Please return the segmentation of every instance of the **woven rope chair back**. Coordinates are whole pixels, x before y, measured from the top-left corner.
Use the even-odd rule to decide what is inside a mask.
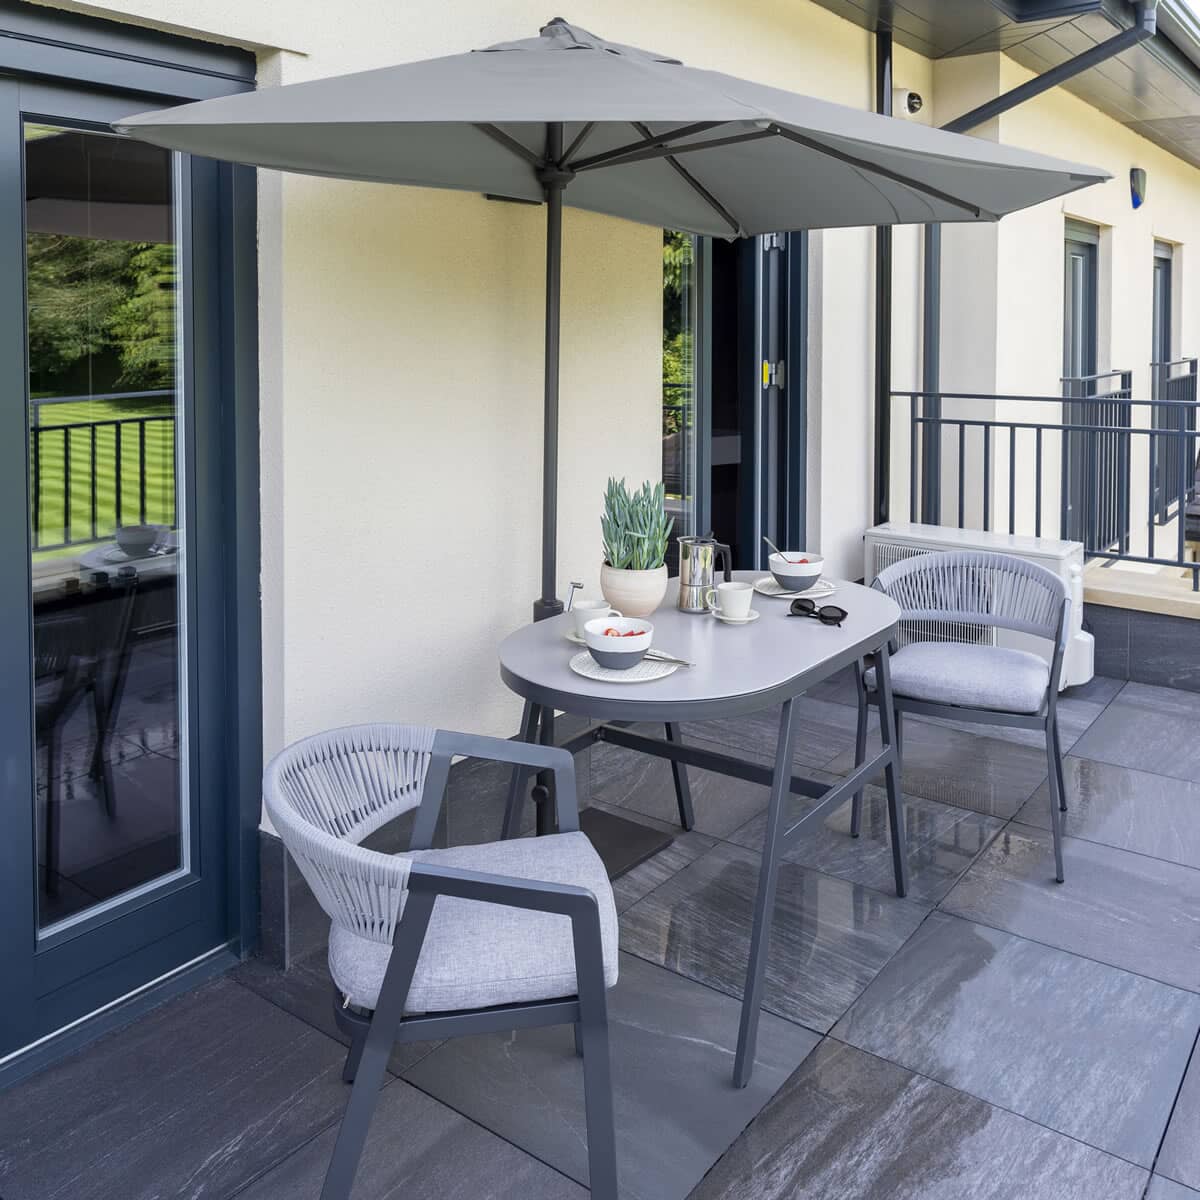
[[[947,622],[1012,630],[1055,641],[1067,587],[1059,577],[1042,566],[1013,556],[983,552],[959,551],[917,555],[891,565],[878,575],[874,585],[898,603],[906,622]]]
[[[435,729],[400,725],[375,724],[343,728],[310,737],[284,749],[269,763],[264,776],[264,800],[269,817],[326,913],[334,920],[362,936],[389,943],[402,906],[410,864],[406,856],[380,854],[357,845],[371,832],[420,804],[432,753]]]

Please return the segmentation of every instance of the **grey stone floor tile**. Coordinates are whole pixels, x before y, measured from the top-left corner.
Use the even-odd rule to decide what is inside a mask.
[[[524,1200],[586,1200],[587,1192],[578,1184],[409,1085],[396,1080],[382,1089],[355,1182],[354,1200],[504,1200],[516,1196]],[[318,1200],[337,1134],[333,1126],[301,1148],[237,1195],[239,1200]]]
[[[946,911],[1183,988],[1200,992],[1200,871],[1095,843],[1069,838],[1064,840],[1065,884],[1055,883],[1052,841],[1049,832],[1013,823],[993,842],[941,904]]]
[[[1200,1189],[1200,1051],[1195,1051],[1176,1102],[1175,1109],[1155,1169],[1158,1173],[1196,1189]]]
[[[909,898],[924,903],[937,904],[1003,826],[1002,820],[917,797],[905,796],[904,807],[910,874]],[[809,866],[856,883],[886,891],[895,890],[885,790],[873,786],[865,789],[861,831],[858,839],[850,837],[851,807],[849,800],[806,831],[787,855],[787,861]],[[761,851],[767,821],[763,812],[734,833],[728,840]],[[788,821],[795,821],[816,803],[801,797],[792,797],[788,813]]]
[[[231,972],[231,977],[260,996],[322,1033],[347,1047],[350,1040],[338,1027],[334,1018],[334,986],[327,967],[327,951],[321,948],[294,962],[288,970],[282,971],[262,959],[254,958],[242,963]],[[439,1042],[401,1044],[393,1048],[388,1068],[397,1075],[435,1048]]]
[[[340,1046],[227,977],[178,998],[28,1080],[0,1093],[0,1175],[5,1200],[152,1200],[185,1196],[198,1200],[221,1200],[284,1158],[338,1118],[348,1095],[339,1075],[344,1056]]]
[[[1184,1186],[1167,1178],[1156,1174],[1152,1177],[1150,1185],[1146,1193],[1145,1200],[1197,1200],[1200,1196],[1200,1192]]]
[[[819,1041],[813,1033],[765,1014],[760,1030],[755,1072],[747,1089],[733,1089],[730,1081],[740,1008],[734,1000],[627,955],[621,957],[621,979],[608,998],[620,1193],[629,1200],[669,1200],[685,1196]],[[555,1027],[451,1040],[405,1074],[405,1079],[581,1182],[586,1182],[586,1124],[583,1111],[582,1062],[575,1054],[570,1028]]]
[[[1060,701],[1068,699],[1096,702],[1106,706],[1121,690],[1125,685],[1126,679],[1097,674],[1086,683],[1060,691]]]
[[[1064,759],[1064,773],[1070,811],[1063,815],[1063,829],[1068,835],[1148,855],[1200,869],[1200,784],[1070,755]],[[1048,785],[1044,784],[1017,814],[1017,821],[1047,829],[1050,825]]]
[[[1045,752],[983,733],[974,733],[908,717],[903,722],[902,790],[907,793],[1004,819],[1013,816],[1048,775]],[[825,768],[844,775],[853,769],[854,756],[852,751],[837,755]],[[879,752],[879,736],[873,733],[868,740],[868,754]]]
[[[693,1193],[692,1200],[1034,1200],[1140,1200],[1149,1173],[1133,1165],[828,1037],[809,1057]]]
[[[636,812],[679,829],[678,809],[670,762],[612,744],[600,743],[592,747],[593,801]],[[768,788],[712,772],[689,768],[688,774],[697,831],[712,837],[724,838],[767,805]],[[729,746],[707,744],[694,736],[690,742],[724,753],[730,753]],[[636,731],[661,736],[661,728],[640,728]]]
[[[919,904],[784,862],[781,867],[768,962],[764,1008],[823,1033],[827,1031],[917,927],[928,910]],[[741,997],[748,959],[751,922],[760,858],[758,852],[721,843],[624,913],[621,918],[622,948],[736,997]]]
[[[843,750],[853,750],[857,718],[856,711],[849,705],[803,694],[795,702],[796,731],[794,761],[798,766],[824,766]],[[718,743],[747,756],[770,762],[774,759],[779,732],[780,710],[775,707],[744,716],[701,722],[684,722],[683,735]],[[872,726],[877,722],[872,713]]]
[[[1200,996],[955,917],[934,912],[834,1029],[835,1037],[1139,1165],[1151,1166],[1200,1023]]]
[[[1073,748],[1075,755],[1171,777],[1200,781],[1200,739],[1195,735],[1200,723],[1200,694],[1129,682]]]

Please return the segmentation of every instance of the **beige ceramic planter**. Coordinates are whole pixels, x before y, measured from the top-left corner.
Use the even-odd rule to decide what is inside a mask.
[[[604,563],[601,570],[600,585],[602,594],[611,606],[627,617],[647,617],[659,607],[665,595],[668,582],[668,571],[665,564],[658,568],[647,570],[616,569]]]

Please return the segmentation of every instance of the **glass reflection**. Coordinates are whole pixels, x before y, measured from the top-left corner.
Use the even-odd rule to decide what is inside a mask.
[[[31,576],[33,593],[39,931],[73,919],[187,866],[186,819],[181,769],[180,514],[177,509],[176,260],[173,163],[171,153],[105,134],[29,122],[25,123],[26,271],[29,378]]]

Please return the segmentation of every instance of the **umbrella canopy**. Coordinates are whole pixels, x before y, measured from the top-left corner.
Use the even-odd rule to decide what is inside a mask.
[[[543,471],[542,596],[533,606],[536,618],[562,610],[555,594],[561,221],[562,204],[662,227],[722,237],[833,227],[995,220],[1001,216],[1108,178],[1101,170],[837,105],[710,71],[688,68],[675,58],[612,43],[556,18],[534,38],[495,45],[484,50],[199,102],[126,118],[115,129],[154,144],[209,157],[314,175],[480,192],[547,204],[547,263]]]
[[[210,100],[125,119],[116,128],[150,142],[212,157],[317,175],[476,191],[541,202],[548,122],[561,123],[565,150],[558,163],[567,176],[566,205],[656,225],[723,237],[813,228],[988,220],[1107,178],[1105,171],[869,113],[713,72],[689,68],[670,57],[611,43],[557,19],[534,38],[499,44],[489,49]]]

